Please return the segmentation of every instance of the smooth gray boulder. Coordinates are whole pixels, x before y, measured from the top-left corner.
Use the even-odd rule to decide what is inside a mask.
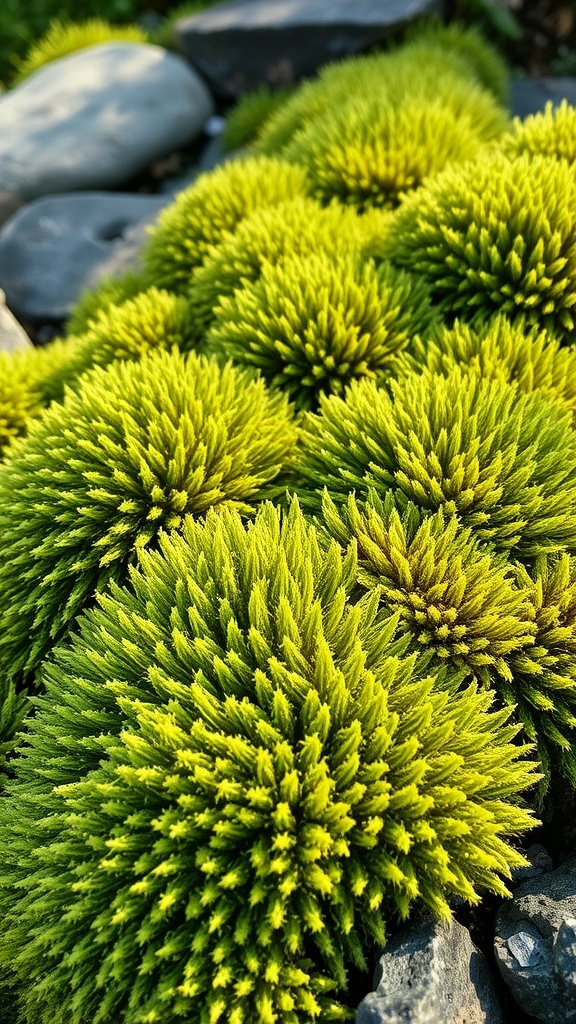
[[[180,47],[194,66],[202,73],[218,96],[234,97],[262,85],[286,85],[312,73],[323,64],[370,47],[419,16],[442,12],[444,0],[310,0],[231,0],[175,22],[174,35]]]
[[[103,277],[118,276],[138,266],[140,252],[148,236],[147,228],[156,218],[161,208],[170,201],[170,196],[152,196],[126,193],[80,192],[37,199],[20,210],[0,229],[0,287],[5,291],[7,304],[21,320],[35,323],[52,322],[64,319],[82,291],[96,286]]]
[[[474,945],[466,928],[454,921],[449,924],[440,923],[427,917],[406,928],[391,940],[381,956],[374,979],[375,991],[365,997],[356,1012],[356,1024],[501,1024],[502,1016],[490,974],[483,956]]]
[[[26,202],[42,195],[85,189],[112,188],[132,179],[153,161],[196,138],[214,109],[212,98],[199,76],[182,58],[155,45],[112,42],[88,48],[46,65],[12,90],[0,96],[0,182],[4,206]]]
[[[523,119],[528,116],[544,111],[547,103],[551,102],[554,107],[559,106],[562,101],[566,100],[572,105],[576,105],[576,77],[566,76],[562,77],[549,77],[540,79],[530,78],[515,79],[511,82],[510,97],[511,113]]]
[[[557,869],[526,881],[517,888],[512,899],[503,904],[496,918],[495,954],[500,971],[515,1000],[524,1011],[545,1024],[576,1024],[576,856]]]
[[[24,329],[16,319],[7,307],[4,293],[0,288],[0,351],[9,352],[13,352],[31,347],[31,342]]]

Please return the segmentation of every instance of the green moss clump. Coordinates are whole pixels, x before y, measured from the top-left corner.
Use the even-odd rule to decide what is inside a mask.
[[[463,526],[472,528],[476,537],[525,560],[542,553],[576,549],[576,438],[570,413],[558,402],[537,392],[522,395],[514,385],[480,378],[477,373],[456,368],[445,378],[428,373],[406,375],[403,380],[391,383],[392,396],[369,381],[353,382],[344,400],[336,396],[320,399],[320,415],[307,415],[301,444],[300,469],[303,497],[313,508],[321,505],[321,488],[325,485],[338,505],[344,502],[352,489],[361,500],[372,487],[381,496],[391,490],[400,511],[412,502],[426,515],[441,510],[446,514],[458,516]]]
[[[361,253],[374,247],[376,234],[380,245],[385,225],[367,223],[351,209],[344,209],[338,204],[323,208],[311,198],[299,197],[270,208],[258,209],[239,224],[235,232],[228,232],[206,257],[203,264],[193,272],[188,297],[192,312],[203,334],[214,319],[216,307],[222,299],[233,294],[239,288],[259,279],[265,264],[277,264],[287,257],[306,256],[322,251],[335,252],[357,251]]]
[[[473,75],[478,84],[489,90],[503,106],[507,104],[509,91],[509,77],[507,65],[501,55],[474,26],[454,22],[448,25],[429,23],[417,26],[403,45],[401,51],[407,58],[420,59],[423,64],[434,55],[459,70],[464,78]]]
[[[485,319],[500,311],[512,319],[545,328],[562,340],[571,340],[576,326],[576,179],[568,163],[545,157],[522,156],[511,161],[496,151],[479,161],[449,168],[402,205],[384,238],[383,251],[398,265],[422,274],[429,282],[442,312],[468,321]]]
[[[21,436],[27,428],[29,422],[40,412],[42,405],[37,395],[27,379],[26,366],[30,359],[29,354],[0,352],[0,458],[2,458],[9,443],[16,437]]]
[[[506,118],[489,93],[455,76],[449,77],[445,71],[439,88],[434,91],[433,98],[425,97],[417,89],[415,96],[403,97],[395,102],[377,92],[355,93],[345,102],[325,112],[320,123],[315,120],[306,128],[300,131],[283,151],[284,157],[305,167],[309,176],[313,195],[324,203],[334,198],[362,209],[367,206],[395,207],[409,191],[419,187],[427,176],[434,176],[450,163],[466,161],[476,157],[486,141],[502,133],[506,125]]]
[[[525,154],[533,156],[540,155],[565,160],[572,165],[576,165],[576,108],[563,101],[557,108],[553,108],[552,103],[547,103],[545,111],[528,117],[523,120],[515,119],[512,131],[500,140],[499,148],[509,157],[515,157]]]
[[[69,392],[62,404],[55,404],[31,428],[27,437],[11,445],[8,459],[0,468],[0,599],[3,611],[3,627],[0,639],[0,672],[11,678],[21,678],[23,672],[33,672],[56,639],[64,633],[80,610],[113,579],[123,581],[139,550],[156,542],[160,529],[178,529],[187,513],[202,515],[213,505],[232,507],[250,515],[260,499],[283,492],[285,484],[280,474],[290,466],[298,434],[284,396],[268,394],[262,381],[254,381],[231,366],[221,369],[214,363],[196,356],[161,352],[144,358],[140,363],[120,363],[87,375],[77,394]]]
[[[118,278],[105,278],[93,289],[86,289],[80,296],[71,310],[66,326],[67,334],[73,336],[84,334],[91,325],[91,321],[110,308],[121,304],[146,289],[146,283],[140,273],[131,271],[124,274]]]
[[[64,23],[58,20],[52,21],[48,30],[42,38],[30,48],[24,59],[18,62],[13,84],[18,84],[42,67],[51,62],[83,49],[99,44],[111,42],[148,43],[148,34],[136,25],[125,26],[113,25],[99,18],[95,18],[82,22],[70,22]]]
[[[569,780],[572,787],[576,786],[576,563],[572,555],[565,554],[560,556],[540,556],[530,568],[518,568],[518,583],[528,597],[533,609],[535,636],[533,646],[517,652],[512,659],[513,681],[502,690],[507,699],[517,705],[517,713],[528,736],[537,743],[538,754],[548,781],[552,772],[557,772]]]
[[[246,528],[236,513],[209,511],[204,524],[188,518],[182,535],[162,536],[162,553],[144,553],[129,590],[116,588],[79,622],[79,632],[46,669],[46,696],[40,699],[8,798],[0,806],[2,958],[17,969],[27,1019],[73,1024],[102,1020],[254,1024],[308,1024],[316,1020],[347,1021],[351,1010],[342,1005],[350,965],[366,969],[375,943],[383,944],[388,922],[417,903],[446,918],[453,893],[475,904],[481,888],[506,895],[505,878],[525,860],[509,843],[535,822],[518,797],[537,778],[506,712],[492,712],[490,693],[472,686],[455,696],[392,640],[393,623],[377,618],[374,595],[349,604],[356,577],[354,551],[323,544],[293,503],[287,518],[268,504]]]
[[[476,327],[457,321],[452,327],[440,326],[432,330],[425,339],[419,337],[415,338],[405,361],[408,367],[420,369],[424,367],[433,372],[447,376],[457,364],[472,369],[483,377],[516,384],[521,391],[528,392],[537,390],[564,403],[572,412],[576,414],[576,351],[562,345],[547,332],[524,326],[521,321],[512,326],[507,317],[498,315],[489,322]]]
[[[257,368],[272,387],[283,389],[300,409],[316,409],[321,394],[340,393],[355,379],[368,377],[382,383],[394,370],[395,360],[415,332],[427,328],[434,317],[427,288],[411,275],[401,274],[383,263],[379,268],[352,255],[340,258],[325,253],[313,256],[291,257],[277,265],[265,264],[258,280],[238,290],[232,298],[223,299],[216,311],[215,321],[206,338],[206,350],[247,366]]]
[[[258,208],[275,205],[308,192],[305,170],[279,160],[262,157],[249,157],[242,160],[234,161],[201,176],[194,185],[180,193],[174,203],[161,212],[143,254],[148,284],[178,292],[185,292],[189,288],[193,270],[201,265],[213,245],[218,243],[226,232],[233,230],[248,215]]]
[[[437,34],[428,46],[425,40],[402,47],[393,52],[354,57],[322,68],[317,79],[304,83],[280,109],[265,122],[257,142],[257,151],[270,155],[280,154],[306,130],[321,129],[327,112],[345,108],[353,97],[371,97],[382,106],[394,107],[410,99],[425,103],[432,97],[444,99],[455,113],[462,113],[461,104],[466,107],[477,97],[476,114],[480,120],[477,126],[486,139],[501,131],[506,122],[501,109],[483,87],[485,75],[479,71],[479,62],[454,45],[445,46]],[[353,126],[351,113],[345,126],[348,132]],[[435,146],[439,141],[431,135],[430,144]]]
[[[69,360],[51,360],[48,346],[46,374],[37,387],[48,400],[61,400],[66,386],[77,387],[80,377],[92,367],[106,367],[115,361],[139,360],[149,352],[176,348],[184,352],[195,346],[198,335],[198,329],[186,298],[152,287],[117,306],[112,305],[94,316],[86,333],[76,338],[68,338],[57,343],[69,353]]]
[[[381,605],[389,614],[399,613],[399,632],[410,637],[411,649],[431,653],[436,662],[448,665],[487,686],[496,680],[512,681],[511,656],[532,644],[534,631],[530,603],[516,585],[512,566],[476,540],[472,531],[461,528],[456,517],[445,516],[442,511],[425,518],[412,504],[400,515],[389,492],[383,502],[373,491],[362,508],[351,494],[339,509],[325,491],[322,503],[322,520],[330,536],[346,546],[353,537],[358,545],[358,581],[364,589],[378,589]]]
[[[234,150],[254,143],[266,123],[270,118],[288,99],[294,92],[294,88],[283,88],[271,89],[265,85],[255,90],[242,96],[227,114],[222,135],[222,144],[225,152],[230,152]]]

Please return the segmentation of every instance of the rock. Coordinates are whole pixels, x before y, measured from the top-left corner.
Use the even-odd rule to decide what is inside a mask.
[[[554,869],[552,860],[544,846],[540,844],[533,844],[524,852],[529,864],[523,867],[514,869],[512,875],[514,882],[520,882],[537,876]]]
[[[441,12],[444,0],[329,0],[248,0],[230,0],[176,22],[174,30],[175,39],[190,61],[205,77],[216,94],[223,97],[234,97],[264,84],[285,85],[311,74],[321,65],[359,51],[379,42],[418,16]]]
[[[0,181],[3,192],[21,202],[51,193],[118,186],[142,171],[151,162],[198,136],[206,119],[213,113],[213,102],[203,82],[182,58],[153,45],[111,42],[86,49],[47,64],[14,89],[0,96]]]
[[[445,924],[426,918],[404,929],[390,941],[380,959],[374,981],[376,989],[363,1000],[356,1013],[356,1024],[501,1024],[502,1016],[486,963],[482,955],[474,945],[466,928],[456,922]]]
[[[527,880],[516,889],[513,897],[501,907],[496,920],[495,952],[500,972],[516,1001],[523,1010],[545,1024],[576,1024],[576,856],[556,870]]]
[[[510,99],[511,113],[523,119],[528,116],[544,110],[547,102],[551,101],[554,107],[558,106],[565,98],[571,105],[576,105],[576,78],[567,76],[536,79],[531,78],[515,79],[511,82]]]
[[[4,291],[0,290],[0,351],[14,352],[31,346],[31,342],[28,336],[22,327],[6,306]]]
[[[140,251],[147,237],[147,226],[155,220],[159,211],[169,200],[169,196],[152,196],[124,193],[81,192],[38,199],[22,208],[0,229],[0,286],[4,289],[8,305],[20,319],[31,322],[58,321],[66,317],[82,290],[93,287],[105,276],[117,276],[137,266]]]

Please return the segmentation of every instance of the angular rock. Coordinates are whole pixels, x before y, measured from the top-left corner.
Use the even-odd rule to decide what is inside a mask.
[[[523,1010],[545,1024],[576,1024],[576,856],[557,869],[526,881],[515,890],[513,898],[501,907],[496,920],[495,952],[500,971],[515,1000]]]
[[[91,47],[47,64],[14,89],[0,97],[0,182],[5,206],[12,196],[19,203],[47,194],[85,189],[112,188],[132,178],[156,159],[196,138],[213,109],[212,97],[195,71],[182,58],[153,45],[113,42]]]
[[[445,924],[426,918],[413,924],[392,939],[381,956],[374,979],[376,989],[363,1000],[356,1013],[356,1024],[501,1024],[502,1016],[487,965],[481,953],[474,945],[466,928],[456,922]]]
[[[547,102],[551,101],[554,107],[559,106],[563,99],[576,106],[576,77],[564,76],[566,77],[551,77],[539,79],[530,78],[516,79],[512,81],[510,92],[510,105],[512,114],[523,119],[532,114],[538,113],[544,110]]]
[[[12,352],[30,347],[31,342],[24,329],[6,306],[5,296],[4,292],[0,288],[0,351]]]
[[[176,40],[193,65],[203,74],[216,94],[223,97],[234,97],[264,84],[286,85],[312,74],[319,66],[374,45],[418,16],[441,12],[444,0],[307,0],[231,0],[177,21],[174,31]]]
[[[139,253],[147,237],[147,228],[156,218],[161,208],[170,201],[170,197],[120,193],[81,192],[38,199],[19,210],[0,230],[0,286],[6,294],[7,304],[20,319],[34,323],[63,320],[83,289],[94,287],[105,276],[117,276],[138,266]]]

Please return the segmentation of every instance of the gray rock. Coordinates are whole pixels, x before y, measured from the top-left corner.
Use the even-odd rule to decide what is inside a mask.
[[[495,952],[500,971],[514,998],[523,1010],[545,1024],[576,1024],[576,856],[556,870],[528,880],[517,888],[512,899],[503,904],[496,918]]]
[[[21,203],[49,193],[118,186],[143,170],[149,163],[195,138],[213,110],[213,101],[203,82],[182,58],[153,45],[114,42],[91,47],[46,65],[15,88],[0,97],[0,180],[2,191]]]
[[[264,84],[285,85],[311,74],[320,66],[373,45],[419,16],[442,12],[444,0],[309,0],[231,0],[177,21],[174,31],[176,40],[191,62],[204,76],[218,96],[233,97]]]
[[[6,306],[5,296],[4,292],[0,289],[0,351],[4,351],[13,352],[31,347],[31,341],[21,325]]]
[[[139,252],[147,238],[147,226],[155,220],[161,208],[171,199],[167,196],[152,196],[124,193],[81,192],[38,199],[22,208],[0,229],[0,286],[4,289],[8,305],[20,319],[31,322],[58,321],[65,318],[83,289],[94,287],[105,276],[117,276],[138,266]]]
[[[576,918],[567,918],[562,923],[554,941],[553,954],[554,970],[563,982],[565,992],[572,1000],[576,1000]]]
[[[576,77],[564,76],[566,77],[552,77],[539,79],[527,78],[513,80],[511,84],[510,97],[510,104],[512,114],[521,118],[543,111],[550,100],[554,107],[559,106],[563,99],[576,106]]]
[[[512,875],[514,882],[520,882],[530,878],[536,877],[546,872],[553,870],[553,864],[552,860],[544,846],[540,844],[533,844],[524,852],[529,864],[523,867],[514,869]]]
[[[374,981],[376,989],[363,1000],[356,1013],[356,1024],[502,1024],[501,1012],[485,960],[473,943],[466,928],[455,922],[445,925],[427,918],[406,928],[389,943],[380,959]]]

